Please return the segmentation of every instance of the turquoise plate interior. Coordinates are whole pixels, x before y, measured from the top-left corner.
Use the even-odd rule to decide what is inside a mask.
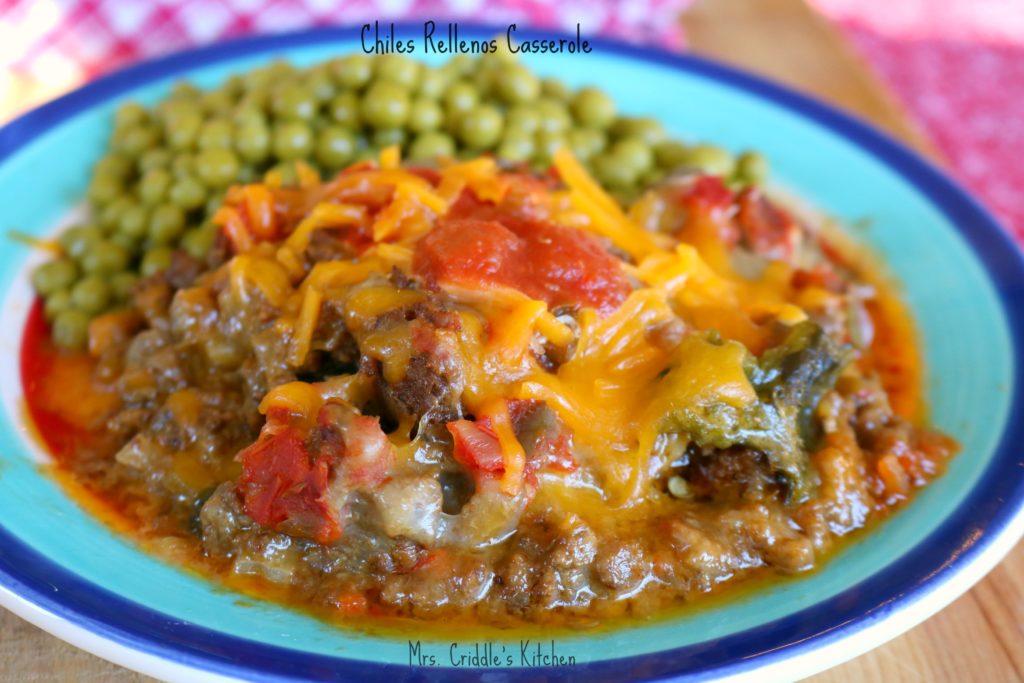
[[[692,672],[707,675],[743,671],[858,623],[873,620],[953,564],[950,548],[967,549],[1003,528],[1019,509],[1019,455],[1001,451],[1017,391],[1014,330],[1019,322],[1007,296],[1007,279],[1020,286],[1020,260],[988,217],[950,183],[901,148],[843,116],[770,85],[705,62],[596,41],[592,54],[524,57],[529,67],[575,86],[596,83],[611,93],[625,112],[655,116],[679,137],[716,142],[734,150],[756,148],[770,159],[776,181],[847,225],[861,225],[853,237],[871,247],[896,277],[914,316],[924,347],[931,421],[964,445],[946,473],[877,530],[847,546],[820,571],[691,615],[609,631],[557,637],[557,653],[574,658],[576,667],[544,670],[550,675],[598,679]],[[4,410],[0,416],[0,542],[0,574],[5,585],[46,608],[137,648],[205,670],[246,677],[372,677],[380,664],[409,665],[409,639],[368,636],[331,627],[297,611],[245,598],[150,557],[85,513],[41,470],[18,403],[17,350],[30,295],[25,281],[29,250],[18,242],[1,240],[0,288],[4,293]],[[104,146],[116,105],[127,98],[151,103],[166,93],[174,80],[185,77],[204,87],[279,56],[303,65],[360,49],[358,34],[341,28],[235,43],[177,56],[120,73],[13,123],[0,134],[0,227],[45,236],[81,201],[91,167]],[[965,505],[998,466],[1007,469],[1003,504],[983,518],[969,515]],[[427,624],[415,637],[447,666],[451,638],[434,639]],[[485,638],[515,654],[508,676],[520,665],[519,638],[490,634]],[[37,588],[40,576],[63,587],[57,597]],[[493,35],[492,29],[474,28],[465,34]],[[443,61],[443,56],[416,54],[429,62]],[[907,564],[912,552],[927,567]],[[747,646],[731,644],[746,632]],[[413,670],[389,668],[396,676]],[[474,639],[460,643],[471,652]]]

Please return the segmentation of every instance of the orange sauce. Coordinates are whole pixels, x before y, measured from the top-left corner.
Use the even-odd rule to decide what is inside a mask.
[[[50,329],[43,313],[42,300],[37,300],[31,309],[23,335],[20,353],[20,374],[29,414],[38,434],[48,450],[61,465],[83,448],[97,445],[97,434],[102,431],[104,420],[119,406],[119,397],[112,389],[99,383],[94,379],[95,359],[87,353],[71,353],[58,349],[51,339]]]

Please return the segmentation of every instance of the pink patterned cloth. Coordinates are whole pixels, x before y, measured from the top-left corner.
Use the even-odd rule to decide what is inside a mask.
[[[836,22],[931,136],[950,162],[955,174],[1011,229],[1019,243],[1024,243],[1024,0],[810,0],[814,6]]]
[[[584,31],[673,48],[682,47],[678,16],[690,0],[41,0],[0,0],[0,69],[22,79],[55,80],[64,88],[130,61],[252,32],[274,32],[335,23],[359,24],[376,19],[443,20],[454,18],[496,24],[519,23],[525,26],[573,30],[579,21]],[[838,23],[948,156],[955,172],[1024,240],[1024,164],[1019,160],[1024,153],[1024,0],[810,0],[816,8]]]

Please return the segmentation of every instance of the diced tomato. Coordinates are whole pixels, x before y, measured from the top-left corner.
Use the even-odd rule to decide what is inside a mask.
[[[538,462],[537,469],[539,470],[548,468],[566,473],[574,472],[579,466],[573,455],[572,442],[572,433],[563,428],[554,439],[545,439],[538,449],[545,457]]]
[[[719,176],[700,175],[688,189],[685,196],[689,204],[698,205],[709,211],[724,211],[730,208],[734,200],[734,195]]]
[[[739,242],[740,234],[732,219],[735,195],[718,176],[699,176],[683,190],[681,201],[687,212],[687,219],[679,234],[679,238],[697,246],[704,251],[723,247],[730,249]]]
[[[745,240],[751,250],[769,258],[788,261],[792,256],[798,235],[796,224],[788,214],[764,197],[758,189],[751,187],[742,191],[738,198],[739,212],[737,218]]]
[[[300,433],[291,427],[270,435],[265,435],[239,454],[243,469],[239,482],[239,491],[243,499],[246,513],[258,523],[296,535],[306,536],[320,543],[328,543],[340,537],[341,529],[335,512],[324,498],[332,468],[327,458],[321,457],[311,460]]]
[[[460,200],[450,213],[429,233],[417,243],[413,261],[414,271],[430,281],[443,282],[470,287],[504,286],[514,288],[553,307],[563,305],[588,306],[604,314],[614,310],[629,294],[630,286],[619,262],[607,252],[596,238],[580,230],[541,221],[528,219],[479,202]]]
[[[834,292],[841,292],[845,289],[846,283],[828,263],[820,263],[810,269],[798,269],[794,270],[790,281],[792,286],[797,289],[803,289],[812,286]]]
[[[496,435],[484,421],[473,422],[469,420],[462,419],[446,423],[446,427],[454,439],[453,458],[467,469],[475,476],[492,476],[499,477],[504,473],[505,467],[501,446]]]

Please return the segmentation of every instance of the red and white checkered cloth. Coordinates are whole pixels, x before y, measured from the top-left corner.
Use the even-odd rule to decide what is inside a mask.
[[[600,33],[638,42],[678,48],[682,43],[677,16],[690,0],[52,0],[0,0],[0,60],[6,61],[4,70],[15,77],[48,81],[57,91],[124,63],[194,45],[255,32],[274,32],[335,23],[358,24],[376,19],[460,19],[499,24],[518,22],[527,26],[573,29],[578,21],[588,33]],[[1024,0],[810,0],[816,8],[837,22],[928,131],[951,162],[956,173],[1007,223],[1024,244],[1024,163],[1019,162],[1024,150]]]

